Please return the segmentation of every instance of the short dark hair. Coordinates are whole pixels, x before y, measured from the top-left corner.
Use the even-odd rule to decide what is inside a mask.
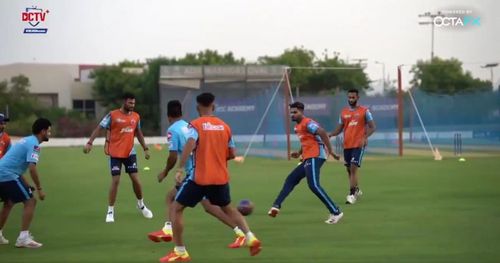
[[[355,88],[352,88],[348,90],[348,93],[357,93],[355,94],[359,95],[359,90]]]
[[[177,117],[181,117],[182,115],[182,106],[180,101],[178,100],[172,100],[168,102],[167,107],[167,116],[175,118]]]
[[[36,135],[37,134],[38,134],[43,130],[45,130],[52,126],[51,122],[47,119],[43,118],[39,118],[33,123],[32,128],[32,133]]]
[[[197,103],[205,107],[207,107],[211,105],[214,101],[215,100],[215,96],[211,93],[203,93],[199,95],[196,98]]]
[[[134,99],[135,99],[135,95],[129,92],[127,92],[123,94],[122,97],[123,100]]]
[[[290,104],[289,103],[290,108],[296,108],[301,110],[304,111],[305,107],[303,103],[298,101],[294,102]]]

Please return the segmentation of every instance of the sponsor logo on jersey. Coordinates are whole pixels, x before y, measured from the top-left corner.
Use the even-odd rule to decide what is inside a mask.
[[[210,122],[206,122],[202,124],[202,129],[208,131],[223,131],[224,129],[224,125],[216,125],[210,123]]]
[[[125,127],[121,129],[120,132],[121,133],[133,133],[134,131],[135,130],[131,127]]]

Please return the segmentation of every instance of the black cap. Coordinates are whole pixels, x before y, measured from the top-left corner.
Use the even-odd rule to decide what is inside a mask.
[[[305,108],[304,104],[298,101],[295,102],[290,104],[289,103],[290,108],[295,108],[299,109],[303,111]]]
[[[0,123],[7,122],[11,120],[7,117],[4,117],[6,116],[2,113],[0,113]]]

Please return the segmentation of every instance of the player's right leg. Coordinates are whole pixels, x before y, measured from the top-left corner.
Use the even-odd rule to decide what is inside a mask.
[[[268,215],[272,217],[276,217],[282,204],[286,198],[292,191],[297,184],[305,177],[305,173],[304,162],[301,162],[288,176],[285,181],[281,190],[274,202],[273,205],[268,212]]]
[[[111,182],[108,195],[108,210],[107,210],[105,222],[108,223],[113,223],[114,221],[114,204],[115,204],[120,180],[122,161],[122,159],[118,158],[110,157],[110,162]]]
[[[183,210],[187,207],[194,207],[197,203],[201,201],[204,195],[204,190],[202,186],[196,184],[190,180],[186,180],[181,186],[176,195],[175,200],[172,205],[173,214],[171,214],[172,218],[173,232],[173,238],[175,245],[175,249],[164,257],[160,259],[160,262],[186,261],[190,261],[190,257],[184,245],[182,235],[184,227],[183,222]]]
[[[230,217],[218,206],[211,204],[208,199],[204,198],[201,202],[203,206],[205,211],[209,214],[213,216],[226,225],[231,228],[235,232],[236,238],[234,242],[228,245],[229,248],[238,248],[242,247],[245,243],[245,235],[241,229],[238,226],[234,220]],[[248,226],[245,227],[248,228]]]
[[[33,237],[29,232],[29,228],[33,218],[36,205],[36,200],[33,196],[32,191],[28,186],[24,184],[23,180],[21,178],[17,178],[17,179],[10,181],[2,183],[2,199],[8,201],[13,204],[21,202],[25,205],[24,206],[22,216],[21,231],[18,238],[17,238],[15,246],[19,248],[38,248],[42,246],[42,244],[35,241]]]
[[[0,213],[0,245],[5,244],[9,244],[9,240],[6,239],[3,235],[3,231],[2,231],[7,221],[9,215],[14,205],[10,200],[2,198],[2,194],[0,192],[0,200],[4,200],[3,203],[2,210]],[[1,188],[0,191],[2,191]]]

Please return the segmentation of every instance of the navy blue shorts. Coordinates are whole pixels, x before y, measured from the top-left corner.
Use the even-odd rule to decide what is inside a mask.
[[[361,167],[361,164],[364,153],[364,147],[362,148],[358,148],[344,149],[344,155],[345,165],[346,167],[350,167],[352,163],[358,167]]]
[[[113,176],[117,176],[121,174],[121,170],[122,164],[126,167],[125,168],[126,173],[136,173],[138,172],[136,155],[134,154],[135,155],[131,155],[127,158],[118,158],[110,157],[110,163],[111,175]]]
[[[176,201],[185,206],[192,207],[196,206],[196,204],[205,198],[209,200],[211,204],[223,207],[229,205],[231,201],[230,196],[229,184],[219,185],[199,185],[191,180],[185,180],[178,191],[175,197]]]
[[[28,200],[33,197],[32,190],[26,185],[24,183],[19,177],[17,179],[9,181],[4,182],[0,182],[0,199],[5,202],[9,200],[15,203],[23,202]]]

